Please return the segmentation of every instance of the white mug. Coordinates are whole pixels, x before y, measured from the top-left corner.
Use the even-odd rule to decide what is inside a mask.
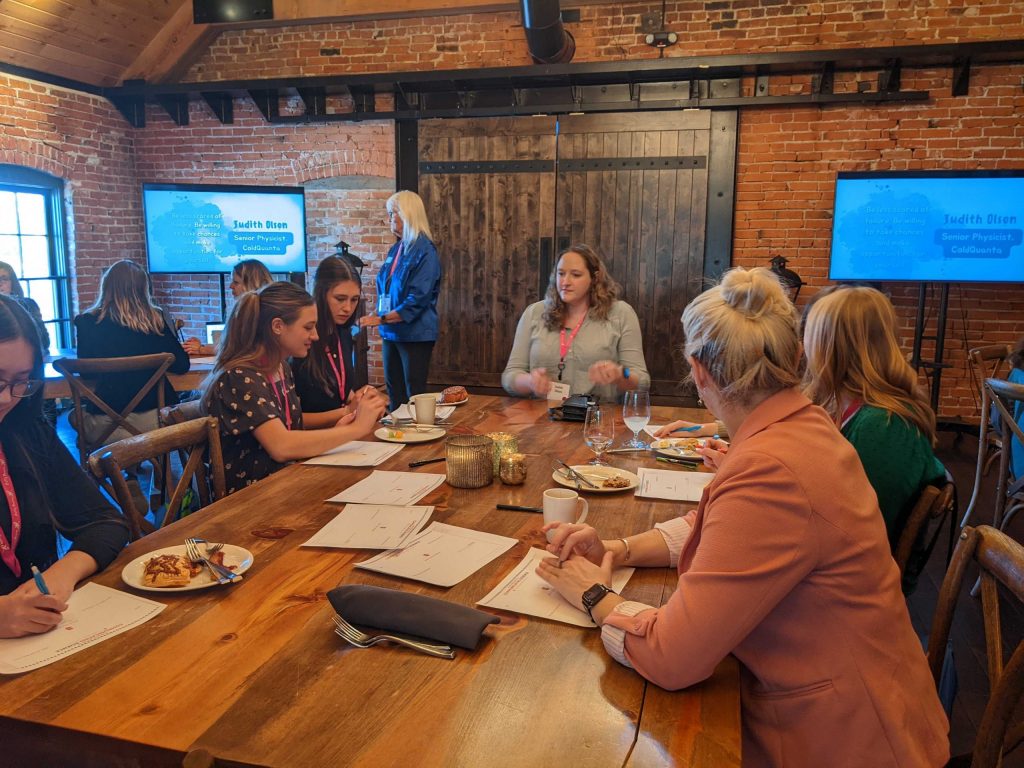
[[[575,491],[564,489],[549,489],[544,491],[543,498],[543,516],[545,525],[556,522],[565,523],[584,523],[588,513],[588,503]],[[577,507],[582,504],[582,513],[577,519]],[[550,543],[554,531],[548,531],[546,535]]]
[[[437,403],[436,398],[436,394],[421,394],[413,396],[408,403],[410,414],[414,419],[417,424],[422,424],[433,425],[435,421],[436,407]]]

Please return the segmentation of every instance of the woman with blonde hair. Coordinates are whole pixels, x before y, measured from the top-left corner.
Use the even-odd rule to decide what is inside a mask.
[[[110,266],[102,276],[99,294],[93,306],[75,318],[79,358],[105,358],[138,356],[159,353],[171,353],[175,359],[169,371],[177,374],[186,373],[190,367],[189,359],[161,311],[153,302],[150,292],[149,277],[143,268],[130,260],[121,260]],[[97,395],[119,413],[150,378],[150,372],[138,371],[104,377],[96,386]],[[142,431],[149,431],[158,427],[158,395],[155,386],[142,399],[127,420]],[[105,431],[111,420],[90,402],[86,402],[83,424],[74,426],[83,431],[88,442]],[[176,403],[176,393],[165,380],[165,403]],[[108,437],[111,442],[130,436],[127,431],[119,427]]]
[[[237,299],[244,293],[257,290],[262,287],[273,282],[273,277],[265,265],[257,259],[248,259],[237,262],[232,271],[229,287],[233,297]],[[183,343],[184,349],[191,355],[213,355],[216,351],[215,344],[205,345],[196,337],[191,337]]]
[[[551,275],[545,300],[529,305],[519,320],[510,356],[502,376],[503,387],[511,395],[545,397],[550,393],[554,381],[568,386],[568,394],[594,394],[601,400],[614,402],[622,391],[649,387],[650,379],[644,359],[640,328],[636,312],[625,302],[618,300],[619,286],[609,275],[603,261],[594,249],[584,244],[575,244],[560,255]]]
[[[895,334],[896,316],[889,299],[872,287],[842,285],[814,302],[808,313],[804,331],[804,345],[807,364],[804,385],[806,396],[825,409],[858,453],[869,481],[876,492],[893,550],[914,503],[925,485],[943,482],[946,470],[934,455],[935,416],[918,384],[917,376],[904,357]]]
[[[437,302],[442,274],[442,267],[434,244],[422,199],[414,192],[403,190],[391,195],[386,204],[391,231],[398,240],[390,249],[377,277],[378,306],[376,314],[367,315],[359,320],[360,327],[378,327],[381,336],[385,379],[392,409],[399,407],[413,396],[424,392],[432,353],[438,334]]]
[[[677,690],[706,680],[728,654],[740,662],[743,765],[813,768],[835,764],[916,768],[943,766],[949,758],[948,725],[900,590],[900,575],[891,555],[875,499],[855,451],[840,435],[831,418],[800,391],[797,314],[777,278],[766,268],[729,270],[720,284],[697,297],[684,311],[685,354],[699,395],[728,427],[733,443],[694,511],[637,535],[603,541],[589,525],[551,523],[553,558],[542,560],[537,572],[571,603],[590,613],[611,656],[663,688]],[[624,599],[610,590],[612,569],[616,566],[676,567],[679,577],[676,590],[660,608]]]
[[[317,308],[312,296],[301,288],[289,282],[274,282],[256,291],[242,294],[229,317],[213,372],[207,379],[203,400],[210,414],[219,419],[227,492],[232,493],[258,481],[283,467],[289,461],[309,458],[370,433],[384,412],[384,401],[374,389],[368,387],[355,408],[324,429],[304,429],[302,410],[288,358],[305,358],[317,336]]]

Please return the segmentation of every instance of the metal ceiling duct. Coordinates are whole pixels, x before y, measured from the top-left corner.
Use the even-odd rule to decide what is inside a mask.
[[[559,0],[521,0],[523,22],[528,48],[535,62],[542,64],[567,63],[571,61],[575,53],[576,45],[572,34],[565,28],[562,20]]]

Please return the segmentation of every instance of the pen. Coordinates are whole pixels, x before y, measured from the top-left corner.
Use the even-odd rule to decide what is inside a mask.
[[[442,462],[446,461],[446,457],[440,457],[436,458],[410,462],[408,466],[411,468],[422,466],[438,462]]]
[[[500,510],[507,510],[540,513],[544,510],[540,508],[506,504],[497,504],[496,508]]]
[[[42,595],[49,595],[51,594],[41,573],[35,565],[31,565],[31,569],[35,583],[40,591]]]
[[[660,462],[670,463],[682,465],[687,467],[690,469],[695,470],[699,462],[685,460],[659,456],[655,459]]]
[[[680,432],[694,432],[699,430],[704,426],[701,424],[697,424],[689,427],[681,427],[674,430],[673,429],[673,433]]]

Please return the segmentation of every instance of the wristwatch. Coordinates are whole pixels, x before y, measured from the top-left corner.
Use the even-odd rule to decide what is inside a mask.
[[[582,596],[582,603],[592,621],[594,620],[592,613],[593,608],[610,593],[615,594],[613,590],[601,583],[596,583],[586,590]]]

